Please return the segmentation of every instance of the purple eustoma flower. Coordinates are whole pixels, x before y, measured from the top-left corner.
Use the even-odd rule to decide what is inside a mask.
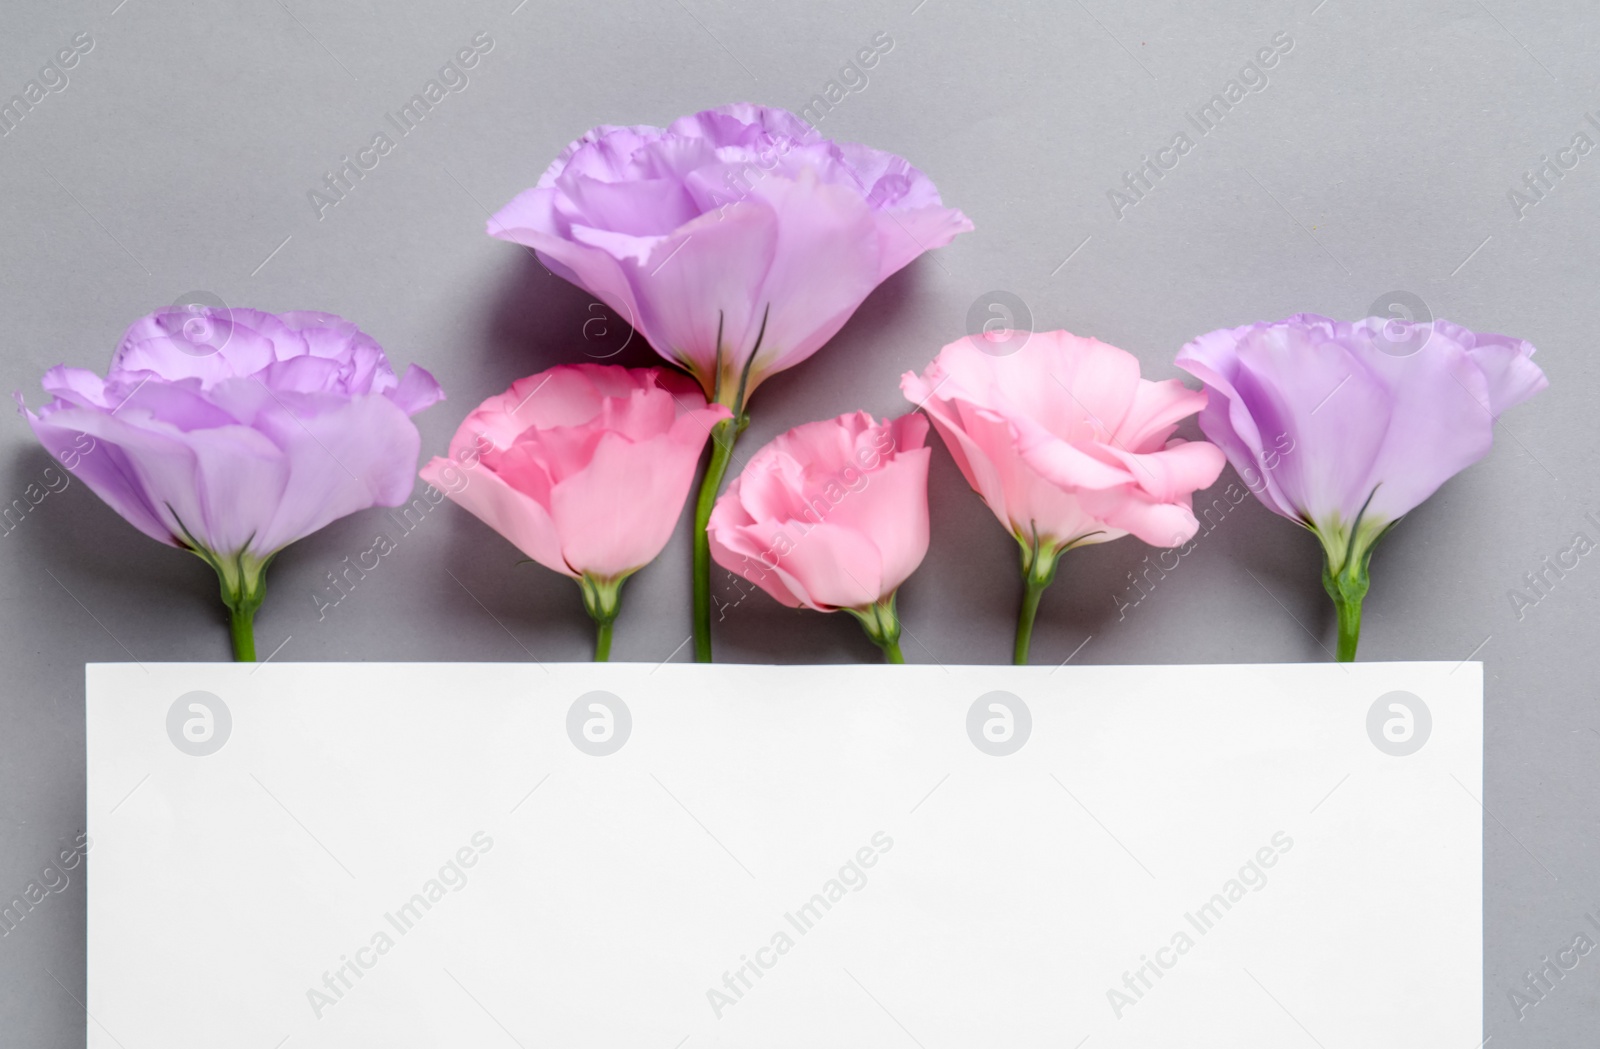
[[[533,248],[552,271],[591,292],[630,322],[664,358],[690,371],[709,398],[740,412],[736,397],[749,395],[764,378],[808,358],[839,330],[871,291],[926,250],[942,246],[973,225],[961,212],[943,206],[934,183],[901,157],[859,145],[829,141],[787,110],[738,103],[680,118],[669,127],[601,125],[568,146],[531,189],[522,192],[487,222],[491,235]]]
[[[421,439],[410,416],[444,397],[432,375],[416,366],[397,379],[380,346],[353,324],[329,313],[294,312],[275,315],[247,309],[175,307],[141,318],[126,331],[104,379],[88,370],[58,366],[45,374],[42,387],[55,398],[36,413],[22,409],[40,442],[110,506],[147,536],[196,553],[217,571],[233,621],[236,658],[254,659],[251,620],[262,599],[266,566],[281,548],[350,513],[376,505],[399,506],[411,493]]]
[[[727,405],[733,416],[714,431],[712,458],[699,496],[694,534],[696,657],[709,662],[709,559],[705,527],[738,433],[745,427],[748,397],[764,379],[809,357],[834,335],[879,284],[923,253],[974,227],[962,212],[944,207],[932,181],[900,157],[860,145],[832,142],[786,110],[736,103],[678,119],[669,128],[599,126],[568,146],[532,188],[520,194],[487,222],[491,235],[531,247],[551,271],[587,290],[625,318],[664,358],[688,371],[701,385],[709,402]]]
[[[1180,352],[1175,363],[1200,379],[1211,393],[1198,422],[1266,507],[1316,533],[1325,553],[1324,584],[1339,611],[1339,659],[1354,659],[1372,549],[1386,531],[1458,472],[1489,454],[1496,417],[1548,385],[1543,372],[1530,360],[1535,348],[1525,341],[1495,334],[1478,334],[1444,320],[1416,324],[1376,317],[1349,323],[1304,313],[1282,321],[1218,330],[1191,341]]]

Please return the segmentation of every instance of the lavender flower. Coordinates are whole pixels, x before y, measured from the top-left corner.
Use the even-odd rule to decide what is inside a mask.
[[[1303,313],[1282,321],[1214,331],[1191,341],[1180,352],[1175,363],[1200,379],[1212,394],[1198,421],[1267,508],[1315,532],[1325,553],[1324,585],[1339,611],[1338,659],[1353,660],[1359,635],[1361,603],[1370,585],[1369,564],[1375,543],[1404,515],[1424,501],[1450,477],[1488,454],[1497,416],[1546,387],[1547,379],[1530,359],[1535,349],[1527,342],[1501,335],[1477,334],[1443,319],[1417,325],[1377,317],[1349,323]]]
[[[55,398],[36,413],[22,409],[40,442],[53,454],[76,463],[73,473],[136,528],[160,542],[191,551],[216,569],[231,616],[236,659],[254,660],[252,618],[264,595],[264,569],[282,548],[339,518],[373,505],[398,506],[411,494],[421,437],[409,417],[444,396],[431,374],[416,366],[397,379],[379,345],[347,320],[325,313],[295,312],[276,315],[245,309],[190,307],[158,311],[132,324],[114,353],[106,379],[88,370],[58,366],[45,373],[42,387]],[[95,443],[84,455],[80,433]]]

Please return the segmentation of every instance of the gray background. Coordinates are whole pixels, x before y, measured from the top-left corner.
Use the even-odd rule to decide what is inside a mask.
[[[1375,560],[1362,658],[1484,661],[1486,668],[1486,1032],[1497,1046],[1591,1045],[1600,1009],[1600,955],[1580,965],[1520,1021],[1506,992],[1598,910],[1596,566],[1585,560],[1519,620],[1507,594],[1600,512],[1594,465],[1600,153],[1589,156],[1520,219],[1507,194],[1546,155],[1568,146],[1600,103],[1600,13],[1589,3],[1461,0],[1185,3],[874,2],[402,3],[296,0],[201,4],[156,0],[8,5],[0,38],[0,98],[9,98],[80,30],[96,41],[70,78],[0,142],[0,379],[39,404],[38,376],[57,362],[101,370],[129,321],[194,289],[239,306],[336,311],[371,331],[397,363],[430,367],[452,398],[419,417],[425,455],[440,452],[463,413],[517,376],[587,355],[632,364],[652,356],[617,324],[590,324],[592,299],[482,231],[486,215],[536,179],[566,142],[596,123],[655,123],[737,99],[801,108],[879,30],[896,44],[819,130],[908,156],[978,228],[887,281],[828,348],[758,391],[743,454],[786,427],[853,409],[900,413],[898,377],[964,331],[970,306],[998,288],[1023,299],[1036,326],[1091,334],[1138,353],[1151,377],[1169,377],[1178,346],[1200,331],[1307,310],[1353,319],[1396,290],[1417,295],[1436,316],[1533,340],[1552,388],[1500,422],[1494,454],[1450,483],[1385,541]],[[85,662],[223,660],[229,656],[214,576],[195,558],[144,539],[77,483],[46,498],[0,544],[0,636],[6,658],[0,728],[0,898],[18,893],[83,826],[83,671]],[[294,546],[274,563],[257,643],[283,660],[558,660],[587,658],[592,636],[574,585],[537,567],[512,567],[515,550],[456,507],[442,506],[322,619],[313,598],[330,572],[394,527],[377,511],[353,516]],[[1133,539],[1070,554],[1043,605],[1035,662],[1167,663],[1326,660],[1333,629],[1313,540],[1250,501],[1236,509],[1136,607],[1116,612],[1144,549]],[[1007,658],[1018,589],[1015,546],[938,450],[933,463],[933,548],[901,595],[908,660],[979,664]],[[83,1036],[83,876],[0,940],[0,1021],[17,1045],[77,1045]],[[851,619],[792,612],[719,578],[718,657],[732,661],[857,662],[876,658]],[[496,42],[470,79],[320,221],[306,196],[480,30]],[[658,562],[628,584],[614,655],[649,662],[688,657],[687,522]],[[1185,120],[1281,30],[1295,43],[1271,74],[1140,203],[1117,218],[1106,192],[1189,124]],[[18,416],[5,423],[0,494],[9,503],[52,465]]]

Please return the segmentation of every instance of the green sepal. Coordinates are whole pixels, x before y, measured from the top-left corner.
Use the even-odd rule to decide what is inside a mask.
[[[1337,662],[1354,662],[1359,641],[1363,601],[1370,587],[1370,562],[1377,544],[1398,521],[1378,521],[1367,517],[1365,504],[1354,522],[1348,526],[1336,517],[1320,525],[1307,524],[1319,540],[1324,550],[1323,587],[1334,603],[1338,621]]]
[[[212,567],[218,576],[221,599],[230,612],[230,629],[235,661],[253,663],[256,659],[253,631],[253,617],[264,601],[266,572],[276,553],[258,558],[242,550],[231,556],[218,555],[199,547],[190,547],[193,552]]]
[[[620,592],[625,581],[633,573],[629,572],[613,578],[601,578],[586,572],[578,580],[582,592],[585,610],[596,623],[609,623],[614,621],[620,610]]]
[[[904,663],[899,646],[901,630],[896,609],[896,594],[892,593],[884,599],[863,608],[850,608],[844,609],[860,623],[870,640],[884,651],[889,663]]]
[[[256,659],[253,631],[253,616],[263,603],[265,592],[265,572],[278,551],[260,557],[248,551],[254,535],[247,539],[239,550],[230,555],[213,552],[200,543],[188,530],[171,506],[166,504],[182,532],[179,543],[213,568],[218,577],[222,602],[230,611],[230,629],[235,661],[253,663]]]
[[[603,578],[585,572],[579,579],[585,610],[598,626],[594,662],[609,662],[614,622],[620,610],[620,594],[623,584],[633,572],[628,572],[615,577]]]

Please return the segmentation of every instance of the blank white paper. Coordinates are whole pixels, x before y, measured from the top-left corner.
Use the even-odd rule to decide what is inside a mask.
[[[1102,1047],[1475,1049],[1482,1036],[1482,677],[1479,663],[1019,668],[1015,667],[275,664],[96,665],[88,667],[89,1045],[101,1049],[600,1046],[632,1049]]]

